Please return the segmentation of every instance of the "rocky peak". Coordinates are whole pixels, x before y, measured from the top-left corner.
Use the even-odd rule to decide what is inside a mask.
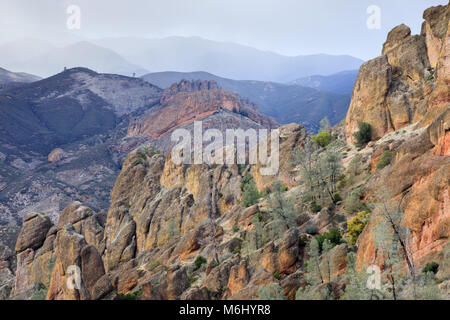
[[[442,40],[445,36],[448,28],[448,23],[450,20],[450,8],[448,5],[444,6],[443,5],[439,6],[431,7],[424,11],[423,18],[426,22],[431,30],[434,36]]]
[[[388,150],[394,154],[391,164],[383,170],[376,170],[373,176],[364,186],[366,197],[375,197],[383,189],[391,193],[390,200],[397,204],[399,200],[403,214],[403,222],[411,231],[411,245],[415,261],[426,262],[437,259],[448,242],[449,232],[449,201],[450,147],[450,48],[449,5],[429,8],[425,12],[421,35],[411,35],[408,27],[404,25],[397,26],[389,33],[381,56],[367,62],[361,67],[354,89],[352,101],[346,119],[346,136],[349,143],[354,143],[353,133],[357,131],[359,122],[368,122],[372,128],[372,141],[362,152],[369,152],[373,164],[377,163],[384,151]],[[373,239],[372,228],[377,222],[372,222],[361,235],[357,256],[359,265],[366,265],[376,260],[377,255]]]
[[[163,90],[162,97],[160,103],[163,104],[167,103],[170,99],[174,97],[176,94],[184,92],[186,93],[197,92],[201,91],[214,90],[219,88],[216,82],[212,80],[209,81],[205,80],[195,80],[191,81],[182,79],[179,83],[175,83],[168,88]]]
[[[401,24],[390,31],[388,35],[387,40],[384,44],[383,47],[382,54],[386,54],[386,52],[390,50],[396,46],[402,43],[405,39],[411,35],[411,29],[407,26],[405,24]]]
[[[428,126],[434,118],[445,110],[450,100],[448,85],[450,71],[449,52],[450,48],[449,43],[448,25],[449,5],[430,8],[424,12],[425,21],[420,35],[412,35],[409,27],[402,25],[395,27],[389,34],[383,48],[381,56],[365,63],[360,69],[354,89],[351,103],[346,118],[346,135],[349,142],[354,142],[353,134],[357,131],[359,122],[366,122],[372,125],[372,139],[382,138],[386,133],[398,130],[410,124],[417,124],[421,126]],[[427,112],[432,108],[434,112]]]
[[[129,126],[127,136],[147,135],[153,138],[160,138],[170,131],[180,126],[206,117],[222,110],[226,110],[240,116],[248,118],[254,121],[256,125],[261,125],[268,128],[277,127],[276,121],[269,117],[263,115],[258,112],[256,105],[241,97],[237,94],[217,88],[217,83],[214,81],[183,81],[174,85],[168,89],[164,90],[163,95],[160,101],[160,105],[149,110],[144,116],[134,119]]]

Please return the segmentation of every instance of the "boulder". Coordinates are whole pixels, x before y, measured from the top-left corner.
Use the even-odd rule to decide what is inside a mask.
[[[19,234],[16,244],[15,251],[19,253],[27,249],[37,249],[42,246],[45,240],[46,236],[52,225],[50,219],[46,216],[42,214],[38,213],[30,213],[26,215],[23,226]]]

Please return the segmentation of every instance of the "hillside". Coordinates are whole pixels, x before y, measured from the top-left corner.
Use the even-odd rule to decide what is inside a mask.
[[[25,73],[19,72],[12,72],[2,68],[0,68],[0,85],[12,82],[26,83],[31,82],[37,81],[41,79],[40,77]]]
[[[73,200],[80,200],[98,210],[107,208],[110,193],[123,161],[127,154],[142,143],[150,142],[161,151],[169,151],[174,144],[170,139],[170,132],[179,127],[191,129],[193,120],[204,120],[204,127],[220,128],[225,123],[231,128],[258,128],[277,126],[274,120],[260,114],[254,105],[232,93],[207,86],[197,82],[193,83],[183,82],[171,89],[163,90],[140,79],[110,74],[100,74],[85,68],[77,68],[67,70],[54,76],[29,84],[18,84],[0,92],[0,225],[13,226],[20,225],[22,217],[29,211],[45,211],[55,221],[61,210]],[[184,92],[189,86],[197,88],[191,92]],[[178,107],[180,118],[172,117]],[[152,134],[156,128],[160,128],[157,135]]]

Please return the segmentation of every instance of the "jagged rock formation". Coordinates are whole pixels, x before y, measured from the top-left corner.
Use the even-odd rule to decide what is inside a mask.
[[[100,253],[104,250],[102,219],[90,209],[78,203],[72,203],[62,212],[57,225],[53,225],[48,217],[34,213],[28,214],[16,244],[17,262],[16,279],[12,293],[13,298],[20,299],[28,297],[36,292],[36,283],[42,284],[46,290],[47,299],[98,299],[103,297],[111,291],[112,287],[108,277],[105,273]],[[78,290],[71,290],[67,285],[76,270],[70,270],[70,266],[76,266],[80,269],[81,285]]]
[[[142,299],[208,299],[221,295],[230,298],[250,298],[255,296],[259,285],[273,281],[273,273],[292,274],[283,284],[291,298],[303,281],[301,275],[294,273],[302,262],[303,248],[299,241],[299,231],[295,229],[288,230],[281,238],[269,243],[259,251],[250,263],[244,255],[239,254],[242,244],[239,234],[233,234],[231,230],[235,225],[245,230],[251,226],[251,220],[259,211],[258,206],[244,208],[235,204],[242,196],[240,187],[242,176],[237,165],[210,167],[206,165],[175,166],[170,159],[170,154],[166,157],[149,147],[141,147],[131,153],[126,160],[112,192],[112,201],[106,220],[88,208],[76,202],[70,205],[62,212],[56,225],[52,226],[49,219],[39,214],[29,214],[17,242],[16,250],[18,258],[17,277],[12,297],[23,297],[32,292],[36,282],[42,283],[48,290],[46,299],[97,299],[105,297],[113,291],[123,295],[142,289]],[[67,290],[66,282],[71,275],[67,270],[72,265],[79,266],[81,273],[82,285],[79,290]],[[195,281],[188,276],[192,273],[192,264],[199,255],[207,259],[206,270],[200,272]],[[298,136],[290,141],[299,141],[304,131],[298,126],[290,132]],[[193,280],[197,285],[189,287]],[[52,267],[47,269],[50,259]]]
[[[353,133],[357,131],[359,122],[366,122],[372,125],[372,139],[383,137],[386,133],[398,130],[408,125],[420,122],[419,126],[426,126],[448,106],[449,94],[448,45],[449,41],[448,26],[449,6],[439,6],[427,10],[424,14],[425,21],[420,35],[412,35],[408,26],[401,25],[393,29],[389,34],[387,40],[383,46],[382,56],[367,62],[361,67],[354,89],[352,101],[346,119],[346,131],[348,142],[354,142]]]
[[[56,225],[42,213],[32,213],[27,215],[16,244],[17,263],[13,261],[11,252],[0,247],[0,284],[0,297],[26,299],[43,292],[47,299],[117,299],[129,294],[140,299],[250,299],[259,297],[258,288],[273,282],[278,284],[287,298],[294,299],[298,289],[306,287],[305,262],[309,257],[305,250],[312,237],[336,227],[342,230],[353,216],[336,197],[322,208],[312,208],[312,203],[302,195],[302,186],[297,186],[298,174],[293,162],[293,150],[303,147],[309,139],[303,126],[293,124],[280,127],[280,171],[275,177],[266,177],[259,174],[260,165],[175,165],[170,154],[165,155],[154,149],[153,143],[141,146],[130,153],[124,162],[111,194],[111,203],[106,217],[77,202],[70,205],[62,212]],[[349,162],[357,156],[361,158],[361,173],[355,174],[357,181],[353,183],[344,176],[341,180],[340,192],[362,191],[358,201],[372,202],[380,190],[391,191],[390,200],[399,201],[403,214],[403,223],[410,229],[412,250],[417,269],[434,260],[440,264],[438,278],[444,281],[440,286],[448,289],[448,240],[450,233],[450,100],[448,94],[448,46],[449,36],[448,5],[427,9],[421,36],[411,36],[409,28],[402,25],[390,32],[380,57],[366,63],[360,70],[345,128],[339,126],[333,129],[333,139],[343,151],[343,164],[349,170]],[[340,299],[346,284],[342,277],[347,267],[347,253],[356,252],[358,268],[380,261],[374,242],[374,228],[378,221],[374,218],[364,228],[355,246],[339,241],[325,256],[323,250],[318,261],[321,280],[314,288],[320,298]],[[250,106],[207,82],[181,82],[162,94],[161,107],[179,111],[193,107],[208,111],[209,103],[217,98],[233,97],[233,105],[252,110]],[[294,197],[296,215],[293,223],[282,229],[275,229],[270,210],[270,195],[247,207],[242,206],[244,183],[251,176],[260,191],[280,179],[286,186],[285,195]],[[374,140],[361,150],[356,150],[352,143],[358,120],[372,124]],[[180,117],[163,124],[158,130],[141,133],[167,136],[173,126],[185,127],[190,120]],[[204,117],[205,121],[229,119],[236,121],[236,114],[227,107],[220,107],[215,112]],[[67,285],[73,277],[73,270],[79,270],[79,286],[74,290]],[[385,151],[391,151],[392,161],[383,167],[377,166]],[[258,247],[258,235],[273,235]],[[144,118],[151,122],[151,109]],[[244,117],[253,125],[258,123],[248,117]]]
[[[411,36],[409,28],[402,24],[391,31],[383,48],[383,55],[363,65],[360,70],[351,105],[346,120],[346,135],[349,142],[354,140],[353,134],[356,130],[360,121],[368,122],[372,127],[372,139],[380,139],[371,148],[373,165],[377,162],[384,150],[391,150],[394,154],[394,158],[390,166],[375,173],[365,186],[365,193],[369,199],[383,189],[391,191],[393,198],[400,202],[404,215],[404,222],[412,232],[412,243],[415,259],[419,262],[443,259],[440,253],[447,243],[450,232],[450,188],[450,154],[449,150],[450,132],[450,74],[449,70],[450,38],[449,18],[450,14],[450,6],[437,6],[426,10],[421,35]],[[375,260],[376,254],[373,243],[372,227],[376,222],[372,222],[360,238],[360,244],[358,252],[358,263],[363,265]]]
[[[164,91],[140,79],[108,74],[100,74],[85,68],[76,68],[67,70],[52,77],[26,85],[21,85],[3,90],[0,94],[0,131],[4,133],[0,138],[0,223],[13,226],[20,225],[23,218],[28,212],[46,212],[55,223],[60,212],[72,201],[80,201],[97,210],[107,210],[109,203],[109,195],[122,163],[128,153],[140,145],[150,141],[154,147],[166,153],[174,144],[170,139],[170,134],[159,134],[179,126],[192,131],[192,120],[203,120],[205,128],[216,128],[223,131],[228,128],[260,128],[277,126],[273,120],[258,113],[256,106],[235,94],[218,89],[215,82],[181,82]],[[137,128],[136,123],[143,123],[142,127]],[[148,132],[158,132],[157,136]]]
[[[330,121],[332,125],[339,123],[345,117],[351,98],[351,93],[358,71],[349,74],[345,72],[329,77],[332,82],[331,86],[315,89],[315,85],[307,82],[297,85],[263,81],[247,80],[235,80],[223,78],[206,72],[158,72],[145,75],[143,79],[162,88],[168,88],[184,79],[189,80],[196,80],[215,81],[221,89],[234,93],[256,104],[260,113],[275,118],[280,124],[301,123],[311,132],[316,132],[319,128],[319,122],[326,116]],[[350,87],[350,92],[345,88],[345,94],[336,93],[341,86]]]
[[[216,82],[212,81],[183,81],[168,88],[164,90],[158,107],[149,110],[144,117],[140,117],[133,122],[129,127],[127,136],[132,137],[138,135],[145,135],[155,138],[159,138],[176,128],[196,120],[204,118],[221,110],[226,110],[246,117],[252,120],[258,125],[268,128],[277,127],[276,121],[259,113],[255,105],[241,98],[236,94],[219,89]]]

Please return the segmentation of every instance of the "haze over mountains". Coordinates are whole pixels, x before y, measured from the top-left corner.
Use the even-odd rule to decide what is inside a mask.
[[[314,88],[322,90],[327,91],[343,94],[351,94],[358,75],[358,70],[350,70],[348,71],[343,71],[329,76],[317,75],[300,78],[290,82],[289,84],[291,84]]]
[[[114,73],[130,76],[135,73],[139,76],[149,72],[172,71],[188,72],[197,71],[206,71],[227,78],[242,80],[256,80],[282,82],[288,82],[303,77],[315,75],[329,75],[346,70],[358,69],[363,61],[350,56],[338,56],[322,54],[291,57],[269,52],[238,44],[226,42],[218,42],[195,37],[169,37],[160,39],[122,38],[112,38],[97,40],[76,42],[66,46],[56,46],[48,42],[35,39],[23,39],[0,45],[0,60],[6,69],[31,73],[44,77],[48,77],[62,70],[66,67],[86,67],[102,73]]]
[[[104,39],[95,42],[100,45],[115,51],[127,59],[153,72],[168,71],[180,71],[184,72],[205,71],[227,78],[242,80],[257,80],[283,82],[294,80],[300,77],[318,74],[328,75],[345,70],[358,69],[363,61],[350,56],[337,56],[321,54],[314,55],[290,57],[234,43],[212,41],[197,37],[170,37],[161,39],[142,39],[136,38]]]
[[[26,39],[9,43],[0,46],[0,58],[2,65],[8,69],[20,71],[24,71],[44,77],[48,77],[56,74],[60,72],[65,68],[84,67],[105,73],[112,73],[130,76],[134,74],[143,74],[147,71],[138,66],[131,63],[113,51],[96,45],[86,41],[77,42],[64,47],[57,47],[47,42],[34,39]]]
[[[9,71],[0,67],[0,85],[9,83],[14,82],[20,82],[25,83],[37,81],[41,79],[40,77],[25,73],[17,73]]]

